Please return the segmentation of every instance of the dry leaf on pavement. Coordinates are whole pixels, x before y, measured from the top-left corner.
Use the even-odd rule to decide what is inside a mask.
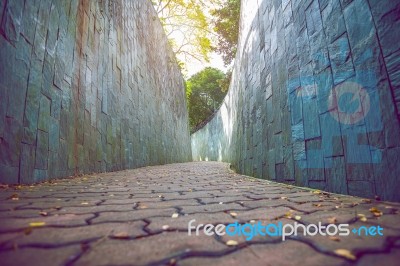
[[[238,245],[238,242],[234,240],[228,240],[226,243],[226,245],[230,246],[234,246]]]
[[[38,227],[43,226],[47,223],[43,222],[33,222],[29,223],[29,226],[34,227]]]
[[[369,210],[375,217],[379,217],[382,216],[383,213],[375,207],[370,208]]]
[[[337,218],[335,217],[330,217],[332,218],[328,218],[328,223],[333,224],[337,222]]]
[[[349,250],[345,249],[337,249],[333,251],[335,252],[334,253],[345,258],[352,260],[356,260],[356,256]]]
[[[113,233],[115,234],[111,235],[112,238],[119,239],[127,239],[129,238],[129,234],[126,232],[120,232],[116,233]]]

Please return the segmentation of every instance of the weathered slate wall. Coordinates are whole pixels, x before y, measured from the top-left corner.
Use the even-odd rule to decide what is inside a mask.
[[[52,1],[48,0],[10,0],[1,2],[0,76],[0,183],[31,183],[51,178],[91,172],[110,171],[156,164],[191,160],[190,141],[183,80],[160,23],[150,1],[108,0],[87,1],[69,0]]]
[[[381,0],[242,0],[242,6],[240,42],[230,89],[224,103],[215,118],[191,137],[194,160],[219,160],[231,162],[240,172],[282,182],[326,190],[333,192],[371,197],[377,195],[386,200],[400,200],[400,137],[399,122],[400,98],[400,1]]]

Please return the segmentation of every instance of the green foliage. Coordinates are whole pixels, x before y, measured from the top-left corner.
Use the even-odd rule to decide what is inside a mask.
[[[222,92],[227,92],[229,88],[232,75],[232,71],[230,68],[225,75],[225,77],[217,82],[219,82],[220,89],[221,87]]]
[[[209,54],[212,48],[210,37],[210,24],[204,12],[206,5],[203,0],[152,0],[153,4],[163,26],[168,38],[173,41],[170,41],[171,46],[177,57],[182,62],[188,62],[194,59],[201,62],[209,62]]]
[[[235,57],[237,48],[238,37],[239,31],[240,9],[240,0],[227,0],[220,9],[213,10],[211,13],[214,17],[213,23],[214,25],[214,31],[217,33],[218,37],[217,36],[218,41],[217,45],[214,49],[217,53],[221,54],[225,65],[229,65]]]
[[[218,109],[226,94],[226,89],[224,92],[221,86],[222,81],[226,79],[225,73],[215,68],[207,67],[194,75],[186,81],[186,93],[188,101],[189,117],[189,121],[191,129],[195,128],[199,124],[211,115]]]

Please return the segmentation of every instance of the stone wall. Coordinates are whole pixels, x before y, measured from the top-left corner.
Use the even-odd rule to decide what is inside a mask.
[[[111,171],[150,165],[185,161],[190,160],[190,140],[183,79],[160,23],[150,1],[110,0],[83,1],[73,0],[28,0],[1,1],[0,74],[0,183],[32,183],[52,178],[94,172]]]
[[[224,103],[215,118],[192,136],[192,151],[195,160],[220,160],[230,162],[239,172],[272,180],[340,193],[370,197],[378,196],[386,200],[400,200],[400,166],[400,138],[399,121],[400,99],[400,2],[389,0],[242,0],[240,37],[231,86]]]

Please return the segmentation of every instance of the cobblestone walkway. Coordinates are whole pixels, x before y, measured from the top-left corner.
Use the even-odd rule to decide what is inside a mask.
[[[400,258],[400,216],[397,211],[400,204],[375,201],[289,186],[236,174],[229,170],[228,164],[208,162],[158,166],[58,180],[33,186],[3,187],[0,191],[0,265],[161,265],[165,264],[190,265],[394,265]],[[349,223],[351,227],[379,225],[384,228],[384,236],[359,236],[352,233],[348,236],[331,237],[325,236],[291,236],[285,242],[277,237],[258,236],[247,242],[243,236],[229,237],[207,236],[203,233],[198,236],[188,236],[188,221],[196,219],[195,225],[202,223],[227,224],[237,221],[244,223],[261,220],[265,223],[298,223],[308,224],[321,222],[326,225],[330,223]]]

